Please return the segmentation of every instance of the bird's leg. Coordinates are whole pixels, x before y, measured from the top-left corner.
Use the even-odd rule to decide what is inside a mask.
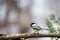
[[[35,34],[39,34],[39,30],[35,29],[34,35]]]

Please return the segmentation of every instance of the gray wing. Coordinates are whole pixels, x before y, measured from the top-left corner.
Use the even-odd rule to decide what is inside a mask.
[[[50,29],[46,29],[39,27],[41,26],[34,26],[33,29],[44,30],[48,30]]]
[[[41,29],[40,26],[34,26],[33,29],[37,29],[40,30]]]

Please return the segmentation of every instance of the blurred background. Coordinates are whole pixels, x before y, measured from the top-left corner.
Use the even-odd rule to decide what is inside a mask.
[[[26,33],[31,33],[32,32],[33,34],[33,31],[30,26],[31,23],[34,22],[38,24],[41,28],[47,28],[45,22],[46,19],[49,18],[49,14],[53,14],[57,17],[55,18],[60,18],[60,0],[0,0],[0,33],[5,34],[13,34]],[[50,40],[50,38],[35,38],[37,39],[33,38],[35,39],[26,39],[29,40],[46,40],[44,39],[48,40],[46,39]],[[54,27],[57,31],[57,27],[58,29],[60,26],[54,23],[53,24]],[[43,30],[39,32],[43,33],[49,33],[49,31],[45,30]]]

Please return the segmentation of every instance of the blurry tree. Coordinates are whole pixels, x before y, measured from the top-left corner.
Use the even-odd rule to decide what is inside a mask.
[[[47,19],[46,20],[46,24],[49,29],[50,34],[51,33],[55,33],[56,31],[53,27],[52,23]],[[50,39],[53,40],[53,38]]]
[[[20,16],[20,20],[18,21],[18,25],[21,26],[21,33],[24,33],[29,32],[30,28],[30,26],[29,28],[31,21],[32,23],[32,17],[31,12],[32,0],[24,0],[24,1],[28,1],[26,2],[30,1],[30,3],[28,3],[26,7],[22,7],[21,9],[22,9]],[[22,1],[23,1],[23,0],[20,0]]]
[[[52,14],[50,15],[49,15],[51,20],[56,20],[55,17],[55,16],[56,15]]]
[[[18,8],[17,3],[17,1],[13,0],[6,0],[7,9],[6,16],[4,21],[4,25],[8,25],[9,24],[8,19],[9,15],[12,10],[12,9],[16,9],[15,10],[17,13],[17,22],[19,19],[20,14],[19,16],[21,10],[22,9]]]
[[[52,23],[47,19],[46,20],[46,24],[50,31],[50,33],[55,33],[56,32],[54,28],[53,27]]]
[[[17,1],[19,0],[5,0],[6,5],[6,9],[7,9],[5,18],[2,23],[2,26],[5,27],[9,25],[9,24],[16,24],[22,29],[20,29],[22,34],[23,33],[29,32],[29,26],[31,25],[29,25],[31,22],[32,18],[31,13],[31,9],[30,9],[32,5],[30,4],[25,8],[21,8],[18,6],[18,2]],[[9,15],[12,10],[14,10],[16,12],[17,16],[16,20],[17,18],[17,21],[13,23],[11,23],[9,20],[8,22]],[[31,1],[33,0],[29,0]],[[20,4],[19,3],[19,5],[20,5]]]
[[[31,4],[27,5],[27,7],[25,8],[19,8],[21,7],[17,6],[21,4],[18,4],[18,0],[5,0],[6,4],[7,8],[6,6],[7,10],[6,14],[5,19],[3,22],[3,26],[5,27],[10,24],[12,23],[8,21],[9,16],[10,12],[14,9],[17,15],[17,19],[16,17],[17,21],[11,24],[15,24],[19,25],[20,29],[21,27],[21,32],[25,33],[26,32],[29,30],[29,25],[30,27],[29,23],[30,24],[32,19],[31,12],[30,7],[31,9]],[[31,0],[30,0],[31,2],[33,1]]]
[[[15,10],[17,13],[17,17],[20,13],[21,9],[19,7],[18,9],[17,2],[18,1],[12,0],[1,0],[0,4],[2,5],[4,3],[6,3],[6,7],[7,11],[6,14],[5,19],[2,23],[1,21],[1,26],[5,26],[4,27],[8,25],[9,24],[8,19],[9,15],[12,10],[12,9],[16,9]],[[19,19],[18,16],[17,18]],[[1,2],[2,2],[3,3],[1,3]]]
[[[55,21],[53,22],[59,24],[60,26],[60,18],[57,18],[56,20],[56,16],[53,14],[50,15],[50,20],[51,20]]]
[[[47,26],[50,30],[49,29],[50,33],[57,33],[57,32],[53,27],[52,21],[51,23],[47,18],[46,23]],[[51,14],[49,18],[51,18],[49,19],[55,21],[53,22],[59,24],[60,26],[60,19],[58,18],[57,20],[54,14]],[[58,32],[60,33],[60,28],[58,28]],[[58,40],[60,38],[55,39]],[[53,39],[54,38],[50,39],[53,40]]]

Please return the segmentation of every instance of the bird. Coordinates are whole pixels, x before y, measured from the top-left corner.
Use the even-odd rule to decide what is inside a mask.
[[[41,28],[35,23],[31,23],[30,25],[32,29],[36,32],[39,32]]]
[[[35,23],[31,23],[30,25],[33,30],[38,33],[39,33],[40,30],[50,30],[48,29],[44,29],[39,26]]]

